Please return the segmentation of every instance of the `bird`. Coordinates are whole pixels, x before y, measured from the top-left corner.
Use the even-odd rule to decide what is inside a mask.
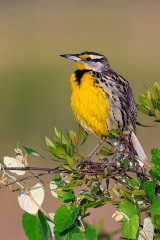
[[[110,137],[110,131],[117,126],[123,133],[127,142],[123,140],[120,145],[119,149],[124,149],[124,144],[128,146],[125,148],[140,159],[137,161],[143,161],[147,159],[146,155],[136,135],[136,126],[137,110],[133,92],[128,81],[111,68],[108,59],[104,55],[94,52],[86,51],[79,54],[63,54],[59,56],[75,61],[78,69],[70,76],[70,83],[72,92],[71,97],[71,106],[76,119],[88,134],[94,134],[103,137]]]

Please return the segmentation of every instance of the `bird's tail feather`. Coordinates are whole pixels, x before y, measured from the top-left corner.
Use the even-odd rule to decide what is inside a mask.
[[[133,146],[133,147],[135,150],[139,158],[143,160],[141,161],[146,160],[147,160],[147,159],[146,155],[141,145],[136,136],[134,132],[132,132],[131,135],[131,139]]]

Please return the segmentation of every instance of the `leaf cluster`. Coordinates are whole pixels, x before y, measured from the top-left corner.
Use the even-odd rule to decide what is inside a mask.
[[[75,154],[76,144],[72,145],[70,138],[69,141],[65,143],[74,148],[72,155],[68,155],[68,152],[65,152],[65,163],[61,167],[66,169],[66,165],[68,170],[73,172],[66,178],[69,180],[67,184],[63,184],[62,178],[63,177],[57,174],[56,177],[58,181],[54,178],[54,180],[57,185],[55,191],[58,197],[61,201],[69,203],[68,208],[66,205],[62,205],[56,210],[54,221],[55,219],[56,226],[62,226],[55,228],[56,239],[62,239],[66,236],[76,236],[73,234],[81,234],[81,240],[85,231],[82,227],[84,218],[89,215],[89,208],[95,208],[100,207],[107,203],[117,206],[118,211],[113,215],[116,221],[122,221],[122,227],[121,231],[124,238],[131,239],[143,239],[142,235],[146,234],[147,236],[150,234],[147,229],[152,228],[153,229],[151,234],[155,236],[159,236],[159,220],[160,216],[156,209],[159,202],[158,184],[160,171],[159,163],[160,157],[160,149],[152,149],[152,163],[153,163],[148,176],[143,171],[135,170],[136,176],[133,178],[129,173],[134,169],[128,164],[128,159],[124,159],[123,153],[117,160],[117,165],[109,169],[105,168],[104,156],[111,155],[113,154],[112,144],[108,144],[108,146],[101,146],[99,153],[103,160],[99,166],[102,166],[98,169],[97,165],[89,165],[85,164],[85,167],[78,168],[76,164],[74,166],[67,161],[68,157],[72,158],[73,162],[85,159],[79,156],[78,151]],[[142,213],[149,217],[149,226],[143,229],[143,222]],[[117,183],[114,187],[110,187],[109,183],[111,178]],[[77,194],[72,190],[77,188],[77,186],[81,186],[81,191]],[[76,133],[71,133],[75,136],[74,143],[79,142],[76,138]],[[95,170],[91,176],[87,173],[93,169]],[[118,136],[115,129],[112,134]],[[76,208],[71,212],[71,206]],[[60,147],[59,142],[56,146]],[[123,164],[120,164],[122,160],[123,158]],[[51,153],[55,156],[55,152]],[[62,215],[64,211],[66,214]],[[104,184],[104,178],[105,180],[105,187]],[[62,132],[61,134],[58,136],[62,136]]]
[[[145,114],[155,117],[157,122],[160,122],[160,83],[156,82],[155,82],[153,86],[146,90],[146,92],[141,95],[138,96],[138,97],[140,104],[138,106],[138,110]]]
[[[59,128],[54,128],[55,137],[51,140],[46,137],[46,143],[53,157],[53,161],[57,163],[56,169],[43,169],[47,174],[51,174],[52,177],[49,185],[54,205],[54,198],[58,198],[61,204],[54,213],[47,213],[42,207],[45,194],[45,188],[46,182],[41,178],[41,174],[37,175],[30,172],[28,160],[27,156],[31,154],[44,160],[44,157],[31,148],[23,147],[27,153],[24,155],[17,145],[14,157],[5,157],[2,165],[3,175],[1,182],[0,180],[1,187],[10,186],[14,183],[18,185],[18,201],[21,208],[26,211],[22,217],[22,223],[24,231],[29,240],[36,239],[41,240],[45,240],[53,238],[60,240],[70,239],[77,240],[115,239],[113,234],[105,233],[103,229],[86,223],[86,220],[89,215],[92,208],[98,208],[108,204],[114,205],[116,209],[112,216],[117,221],[121,223],[121,234],[124,239],[150,240],[160,238],[160,149],[154,147],[151,151],[152,158],[150,167],[148,171],[138,163],[137,157],[133,159],[133,154],[123,150],[115,152],[114,141],[123,139],[123,133],[117,127],[110,131],[111,141],[104,140],[98,151],[93,162],[93,154],[86,155],[82,155],[80,149],[82,145],[86,142],[88,135],[80,126],[77,133],[71,130],[66,130],[65,135]],[[149,89],[141,96],[139,96],[140,105],[137,107],[140,111],[150,116],[154,116],[157,122],[160,122],[160,84],[155,82],[154,86]],[[25,178],[18,179],[12,174],[19,175],[24,175],[27,170],[32,174],[28,178],[35,177],[39,182],[34,186],[28,186],[25,181]],[[8,170],[13,174],[7,173]],[[111,178],[114,184],[111,184]],[[102,233],[104,233],[101,239]]]

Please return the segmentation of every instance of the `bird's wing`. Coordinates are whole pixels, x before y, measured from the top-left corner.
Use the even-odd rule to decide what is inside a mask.
[[[110,101],[112,113],[111,118],[114,118],[114,121],[119,122],[121,125],[123,131],[128,137],[129,142],[131,147],[131,151],[133,148],[136,154],[138,155],[140,159],[146,160],[147,158],[142,147],[137,138],[135,134],[136,126],[136,115],[137,117],[136,105],[133,92],[127,80],[126,80],[121,76],[115,72],[113,70],[109,69],[102,74],[101,78],[102,86],[107,96],[106,97],[111,100]],[[122,144],[120,144],[120,148],[124,146],[122,141]],[[139,164],[142,164],[141,160]]]
[[[123,130],[127,132],[128,130],[129,132],[134,131],[135,133],[136,125],[136,117],[137,115],[136,110],[136,106],[132,89],[131,89],[127,80],[126,80],[121,76],[112,70],[110,69],[106,71],[101,75],[101,83],[104,90],[107,96],[110,100],[112,115],[113,121],[118,123],[122,129]]]

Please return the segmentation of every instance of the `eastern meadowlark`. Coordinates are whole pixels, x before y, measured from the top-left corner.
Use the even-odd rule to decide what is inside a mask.
[[[137,114],[135,102],[133,92],[127,80],[110,68],[110,65],[106,57],[98,53],[86,51],[80,54],[66,54],[61,56],[75,61],[78,68],[70,77],[70,82],[72,90],[71,101],[72,109],[77,119],[82,127],[89,133],[93,133],[97,135],[105,136],[109,136],[110,130],[118,126],[122,131],[128,142],[127,149],[133,153],[131,154],[137,155],[141,159],[145,160],[146,156],[135,134],[136,126],[136,118]]]

